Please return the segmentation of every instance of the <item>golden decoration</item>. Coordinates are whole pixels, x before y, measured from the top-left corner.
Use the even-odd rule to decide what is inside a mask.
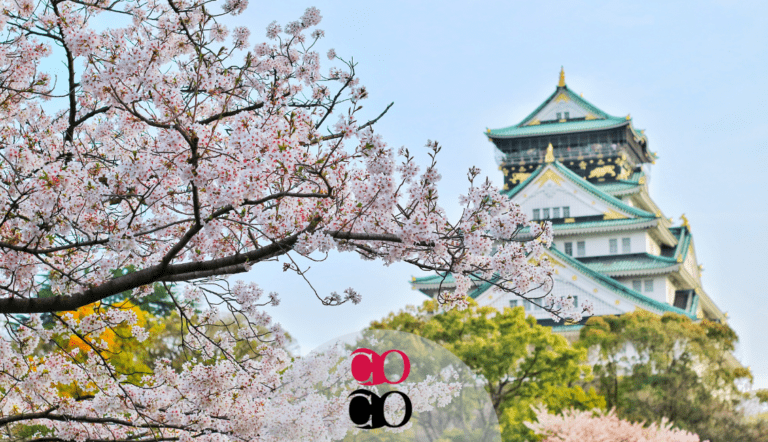
[[[625,219],[628,217],[614,210],[610,209],[607,209],[609,210],[603,213],[604,217],[603,219],[605,220],[620,219]]]
[[[504,190],[509,190],[509,188],[508,183],[505,183],[503,189]]]
[[[687,218],[684,213],[683,215],[682,213],[681,217],[680,217],[683,223],[682,226],[688,228],[690,231],[690,226]]]
[[[573,223],[575,222],[575,218],[565,218],[564,223]]]
[[[524,193],[523,198],[527,198],[527,194],[525,194]]]
[[[596,288],[594,289],[593,290],[594,293],[598,293],[598,289]]]
[[[558,120],[559,123],[563,123],[566,122],[566,119],[562,119]]]
[[[531,173],[514,173],[512,174],[511,183],[514,184],[520,183],[528,179],[531,175]]]
[[[594,163],[594,160],[590,160],[589,162],[590,164]]]
[[[617,180],[625,180],[630,177],[628,176],[631,174],[631,170],[629,169],[622,169],[622,170],[616,177]]]
[[[519,163],[517,164],[522,165],[526,164],[525,163],[525,160],[521,159]]]
[[[683,261],[682,255],[681,255],[679,256],[678,256],[676,260],[678,263],[682,263]]]
[[[525,172],[526,168],[525,166],[521,166],[518,171],[521,172]]]
[[[565,75],[563,66],[561,66],[560,76],[559,78],[558,87],[564,87],[566,86],[565,79]]]
[[[600,159],[597,164],[600,165],[606,164],[605,163],[605,161],[601,160],[603,159]]]
[[[527,124],[527,126],[532,126],[541,124],[539,123],[541,122],[537,119],[533,119],[532,121]]]
[[[703,264],[700,264],[698,267],[699,271],[702,272],[703,272],[704,268]]]
[[[505,168],[503,169],[502,170],[504,176],[508,176],[509,170],[510,169]]]
[[[590,171],[589,178],[601,178],[607,175],[616,176],[616,174],[614,171],[614,165],[607,165],[603,166],[597,167]]]
[[[551,180],[560,187],[564,179],[559,175],[552,170],[553,169],[549,169],[542,174],[539,178],[537,178],[536,182],[541,188],[547,181]]]
[[[577,275],[573,275],[572,278],[573,281],[576,281],[577,279]]]
[[[638,180],[638,184],[642,185],[646,184],[646,180],[645,176],[641,176]]]
[[[412,276],[412,282],[415,282],[416,281],[416,277],[414,276]]]
[[[570,101],[570,97],[564,92],[562,92],[555,97],[555,102],[566,102]]]
[[[580,97],[583,98],[583,93],[580,93]]]
[[[553,152],[553,146],[550,142],[549,144],[546,153],[545,158],[545,162],[547,163],[551,163],[555,161],[554,155]]]
[[[488,127],[487,129],[487,133],[491,133],[491,131]]]
[[[594,205],[597,203],[594,201],[592,201],[591,204]],[[586,179],[586,177],[583,178]]]
[[[579,160],[580,161],[584,159],[583,155],[578,155],[577,160]]]
[[[598,118],[598,117],[590,113],[588,113],[585,118],[585,120],[594,120]]]
[[[547,259],[554,265],[557,266],[564,268],[565,268],[565,265],[548,254],[546,254]]]
[[[564,158],[561,156],[557,158],[558,161],[562,163]]]
[[[580,169],[585,170],[587,165],[587,163],[583,161],[582,160],[579,164]]]
[[[620,304],[620,300],[617,299],[615,302],[615,305],[619,305]]]
[[[631,120],[631,116],[629,113],[626,117],[626,120]]]

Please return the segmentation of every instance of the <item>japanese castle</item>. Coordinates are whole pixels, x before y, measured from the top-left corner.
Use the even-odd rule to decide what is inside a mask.
[[[642,130],[636,129],[630,116],[618,117],[607,114],[568,88],[562,68],[559,82],[554,92],[536,109],[518,124],[498,129],[488,129],[486,135],[499,151],[500,169],[504,176],[504,192],[534,220],[549,220],[553,223],[554,237],[553,246],[545,253],[555,269],[552,293],[556,296],[572,296],[577,306],[587,300],[594,306],[594,315],[615,315],[640,309],[656,313],[675,312],[692,318],[726,322],[726,316],[701,287],[701,267],[697,262],[694,243],[687,219],[682,215],[682,225],[676,226],[665,216],[649,196],[649,165],[655,163],[657,156],[648,149],[648,140]],[[555,323],[539,305],[543,300],[533,298],[544,294],[528,293],[533,303],[513,294],[492,290],[490,284],[477,282],[470,294],[481,305],[491,305],[499,309],[521,305],[542,324],[550,325],[569,339],[575,339],[582,325]],[[441,282],[444,290],[454,285],[452,277],[428,276],[411,280],[412,287],[429,296],[435,295]]]

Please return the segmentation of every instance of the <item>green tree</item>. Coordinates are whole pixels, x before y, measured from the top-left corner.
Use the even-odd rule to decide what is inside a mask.
[[[675,426],[698,434],[702,440],[719,441],[745,441],[768,440],[768,434],[762,436],[737,410],[737,404],[746,397],[738,389],[737,380],[751,377],[749,371],[735,363],[730,355],[737,340],[735,332],[726,325],[706,320],[695,322],[684,316],[670,313],[660,316],[644,311],[637,311],[619,316],[590,317],[575,346],[588,350],[595,364],[593,370],[595,377],[593,384],[606,399],[609,408],[616,408],[619,416],[630,421],[658,422],[664,417],[674,422]]]
[[[452,352],[482,378],[500,422],[504,440],[523,440],[532,438],[533,434],[522,422],[536,418],[530,406],[540,402],[555,412],[572,406],[581,409],[604,408],[605,400],[592,389],[586,392],[577,384],[590,376],[590,368],[586,364],[586,350],[571,347],[563,337],[553,333],[550,328],[538,325],[533,317],[526,317],[522,308],[506,308],[501,312],[492,307],[479,307],[474,301],[464,311],[439,312],[437,303],[428,300],[419,309],[412,307],[371,324],[371,328],[396,330],[412,333],[437,342]]]

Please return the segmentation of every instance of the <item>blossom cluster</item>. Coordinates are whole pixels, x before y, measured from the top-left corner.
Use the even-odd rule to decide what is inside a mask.
[[[250,45],[250,31],[236,26],[230,33],[221,18],[244,12],[248,0],[227,0],[219,11],[201,0],[86,2],[4,2],[0,18],[0,118],[0,290],[0,313],[7,333],[0,337],[0,415],[51,428],[57,438],[78,440],[164,437],[197,440],[286,440],[312,433],[318,441],[337,437],[330,413],[340,407],[338,399],[318,399],[307,379],[300,394],[285,387],[289,357],[281,348],[285,335],[261,308],[267,304],[277,305],[277,297],[252,284],[226,282],[261,262],[332,251],[352,251],[387,264],[404,261],[421,269],[456,275],[458,285],[439,297],[451,306],[462,308],[475,277],[516,293],[551,284],[552,267],[539,258],[552,238],[551,225],[533,223],[473,167],[468,173],[468,192],[459,201],[463,211],[458,220],[449,220],[438,199],[437,142],[427,142],[431,164],[421,169],[407,149],[393,150],[373,128],[382,114],[363,117],[360,102],[368,96],[351,62],[328,50],[332,66],[322,71],[319,53],[312,49],[325,32],[313,28],[322,20],[318,10],[310,7],[296,22],[268,25],[266,42]],[[147,301],[160,287],[168,292],[182,329],[184,349],[206,357],[175,369],[165,360],[137,383],[126,380],[135,373],[120,372],[106,355],[119,339],[145,341],[152,336],[131,309],[93,307],[125,292],[136,306]],[[54,45],[64,48],[65,79],[53,85],[46,69]],[[34,353],[56,335],[72,336],[73,349],[36,357]],[[225,309],[243,316],[247,324],[236,333],[216,329]],[[360,295],[352,288],[320,298],[325,304],[359,303]],[[259,357],[237,356],[240,341],[258,349]],[[536,239],[519,243],[513,237],[527,225]],[[60,393],[64,384],[84,393],[79,399]],[[118,16],[132,16],[130,23],[115,19],[113,27],[96,26]],[[327,373],[327,361],[308,362],[313,370]],[[301,417],[298,434],[281,434]],[[442,403],[439,390],[426,395]],[[288,268],[304,277],[304,271],[289,263]]]

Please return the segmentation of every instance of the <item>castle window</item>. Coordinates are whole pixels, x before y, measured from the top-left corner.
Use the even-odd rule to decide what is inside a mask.
[[[585,246],[585,241],[580,241],[578,242],[577,243],[577,256],[584,256],[586,255]]]
[[[637,292],[641,292],[642,290],[642,281],[638,280],[633,280],[632,282],[633,290]]]
[[[573,300],[573,304],[574,308],[578,308],[578,296],[572,296]]]
[[[542,210],[542,219],[549,219],[550,217],[550,212],[549,208],[545,208],[543,209]]]
[[[569,206],[566,206],[562,208],[563,210],[563,217],[566,218],[570,217],[570,210]]]
[[[631,238],[622,238],[622,253],[627,254],[631,252]]]
[[[556,119],[558,120],[562,119],[562,113],[558,112],[557,114],[556,112]]]
[[[518,306],[519,302],[518,300],[510,300],[509,303],[511,308],[516,308]]]
[[[653,280],[645,280],[644,283],[644,291],[647,292],[653,292]]]
[[[535,220],[539,220],[540,218],[540,209],[533,209],[533,219]]]
[[[556,218],[560,218],[560,208],[558,207],[556,207],[552,209],[553,213],[552,214],[553,216],[551,217]]]
[[[609,239],[609,253],[612,254],[618,254],[618,250],[617,239]]]
[[[674,306],[685,310],[688,306],[688,298],[689,296],[687,292],[675,292]]]
[[[564,248],[565,254],[569,256],[573,256],[573,243],[571,242],[568,242],[564,243]]]
[[[564,117],[566,120],[569,119],[569,112],[564,112]]]

